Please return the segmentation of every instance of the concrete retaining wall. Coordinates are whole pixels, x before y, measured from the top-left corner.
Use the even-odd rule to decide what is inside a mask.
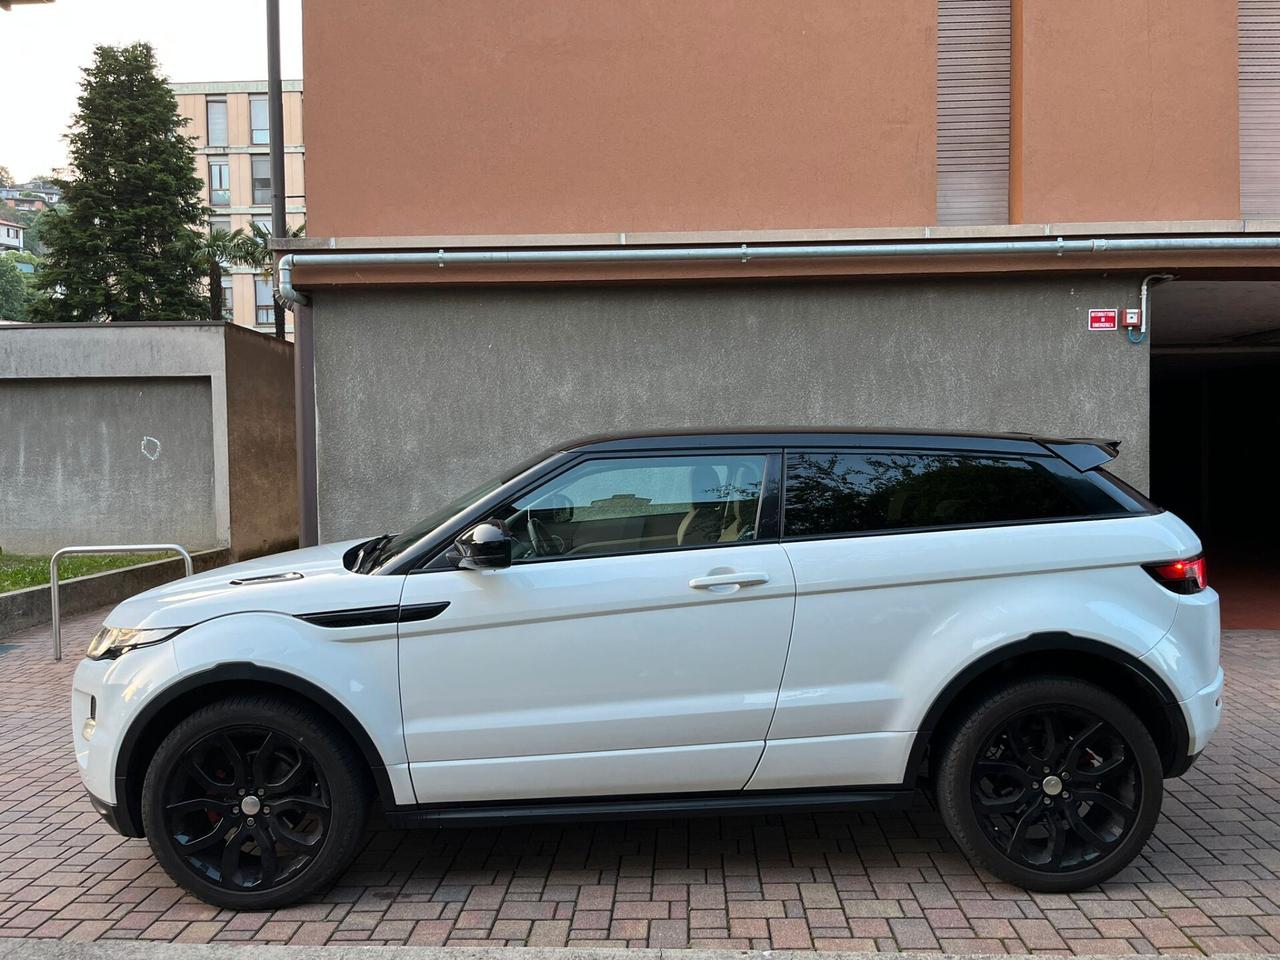
[[[82,613],[116,603],[153,587],[185,576],[185,568],[180,557],[122,568],[62,581],[59,587],[60,610],[63,617]],[[0,639],[30,627],[51,621],[51,595],[49,586],[45,585],[0,594]],[[225,549],[193,553],[193,566],[196,573],[227,563],[230,555]]]
[[[1145,489],[1148,469],[1148,348],[1127,343],[1122,333],[1087,333],[1088,308],[1137,306],[1139,278],[1074,275],[1036,278],[573,287],[551,286],[314,291],[319,522],[322,540],[394,531],[513,462],[572,437],[599,432],[685,426],[854,424],[1101,435],[1125,441],[1117,472]]]

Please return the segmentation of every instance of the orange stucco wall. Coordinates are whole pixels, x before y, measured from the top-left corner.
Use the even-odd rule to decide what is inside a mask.
[[[1026,223],[1106,221],[1231,219],[1239,216],[1236,1],[1223,0],[1014,0],[1011,196],[1011,219]]]
[[[308,232],[312,236],[418,236],[432,234],[560,233],[914,225],[934,222],[936,0],[792,0],[780,4],[733,0],[560,0],[532,3],[515,0],[307,0],[303,13],[307,93]]]

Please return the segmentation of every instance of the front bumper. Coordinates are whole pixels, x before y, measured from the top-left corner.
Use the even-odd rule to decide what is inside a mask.
[[[102,800],[91,793],[87,793],[91,805],[113,831],[127,837],[139,837],[143,835],[138,824],[134,823],[132,817],[126,808]]]
[[[72,735],[78,770],[94,807],[114,829],[127,836],[142,836],[135,809],[140,783],[129,783],[129,772],[118,769],[122,749],[128,736],[138,736],[134,722],[156,693],[177,674],[172,642],[132,650],[117,659],[82,660],[75,671],[72,687]]]

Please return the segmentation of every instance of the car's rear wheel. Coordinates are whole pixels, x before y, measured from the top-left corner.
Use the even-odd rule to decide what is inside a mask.
[[[232,909],[268,909],[288,904],[333,881],[356,854],[368,805],[361,760],[342,733],[304,707],[286,700],[263,696],[228,699],[203,707],[177,725],[161,744],[149,766],[143,786],[142,813],[146,835],[159,862],[176,882],[204,901]]]
[[[1162,765],[1150,732],[1134,712],[1113,695],[1092,684],[1069,678],[1038,678],[1016,683],[997,692],[975,707],[944,746],[937,778],[938,804],[944,822],[965,855],[1000,878],[1035,891],[1072,891],[1100,883],[1128,865],[1147,842],[1158,818],[1162,795]]]

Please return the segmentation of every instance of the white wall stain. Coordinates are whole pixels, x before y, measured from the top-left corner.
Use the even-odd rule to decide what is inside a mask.
[[[158,460],[161,452],[161,444],[159,440],[150,436],[144,436],[141,443],[141,451],[144,456],[153,461]]]

